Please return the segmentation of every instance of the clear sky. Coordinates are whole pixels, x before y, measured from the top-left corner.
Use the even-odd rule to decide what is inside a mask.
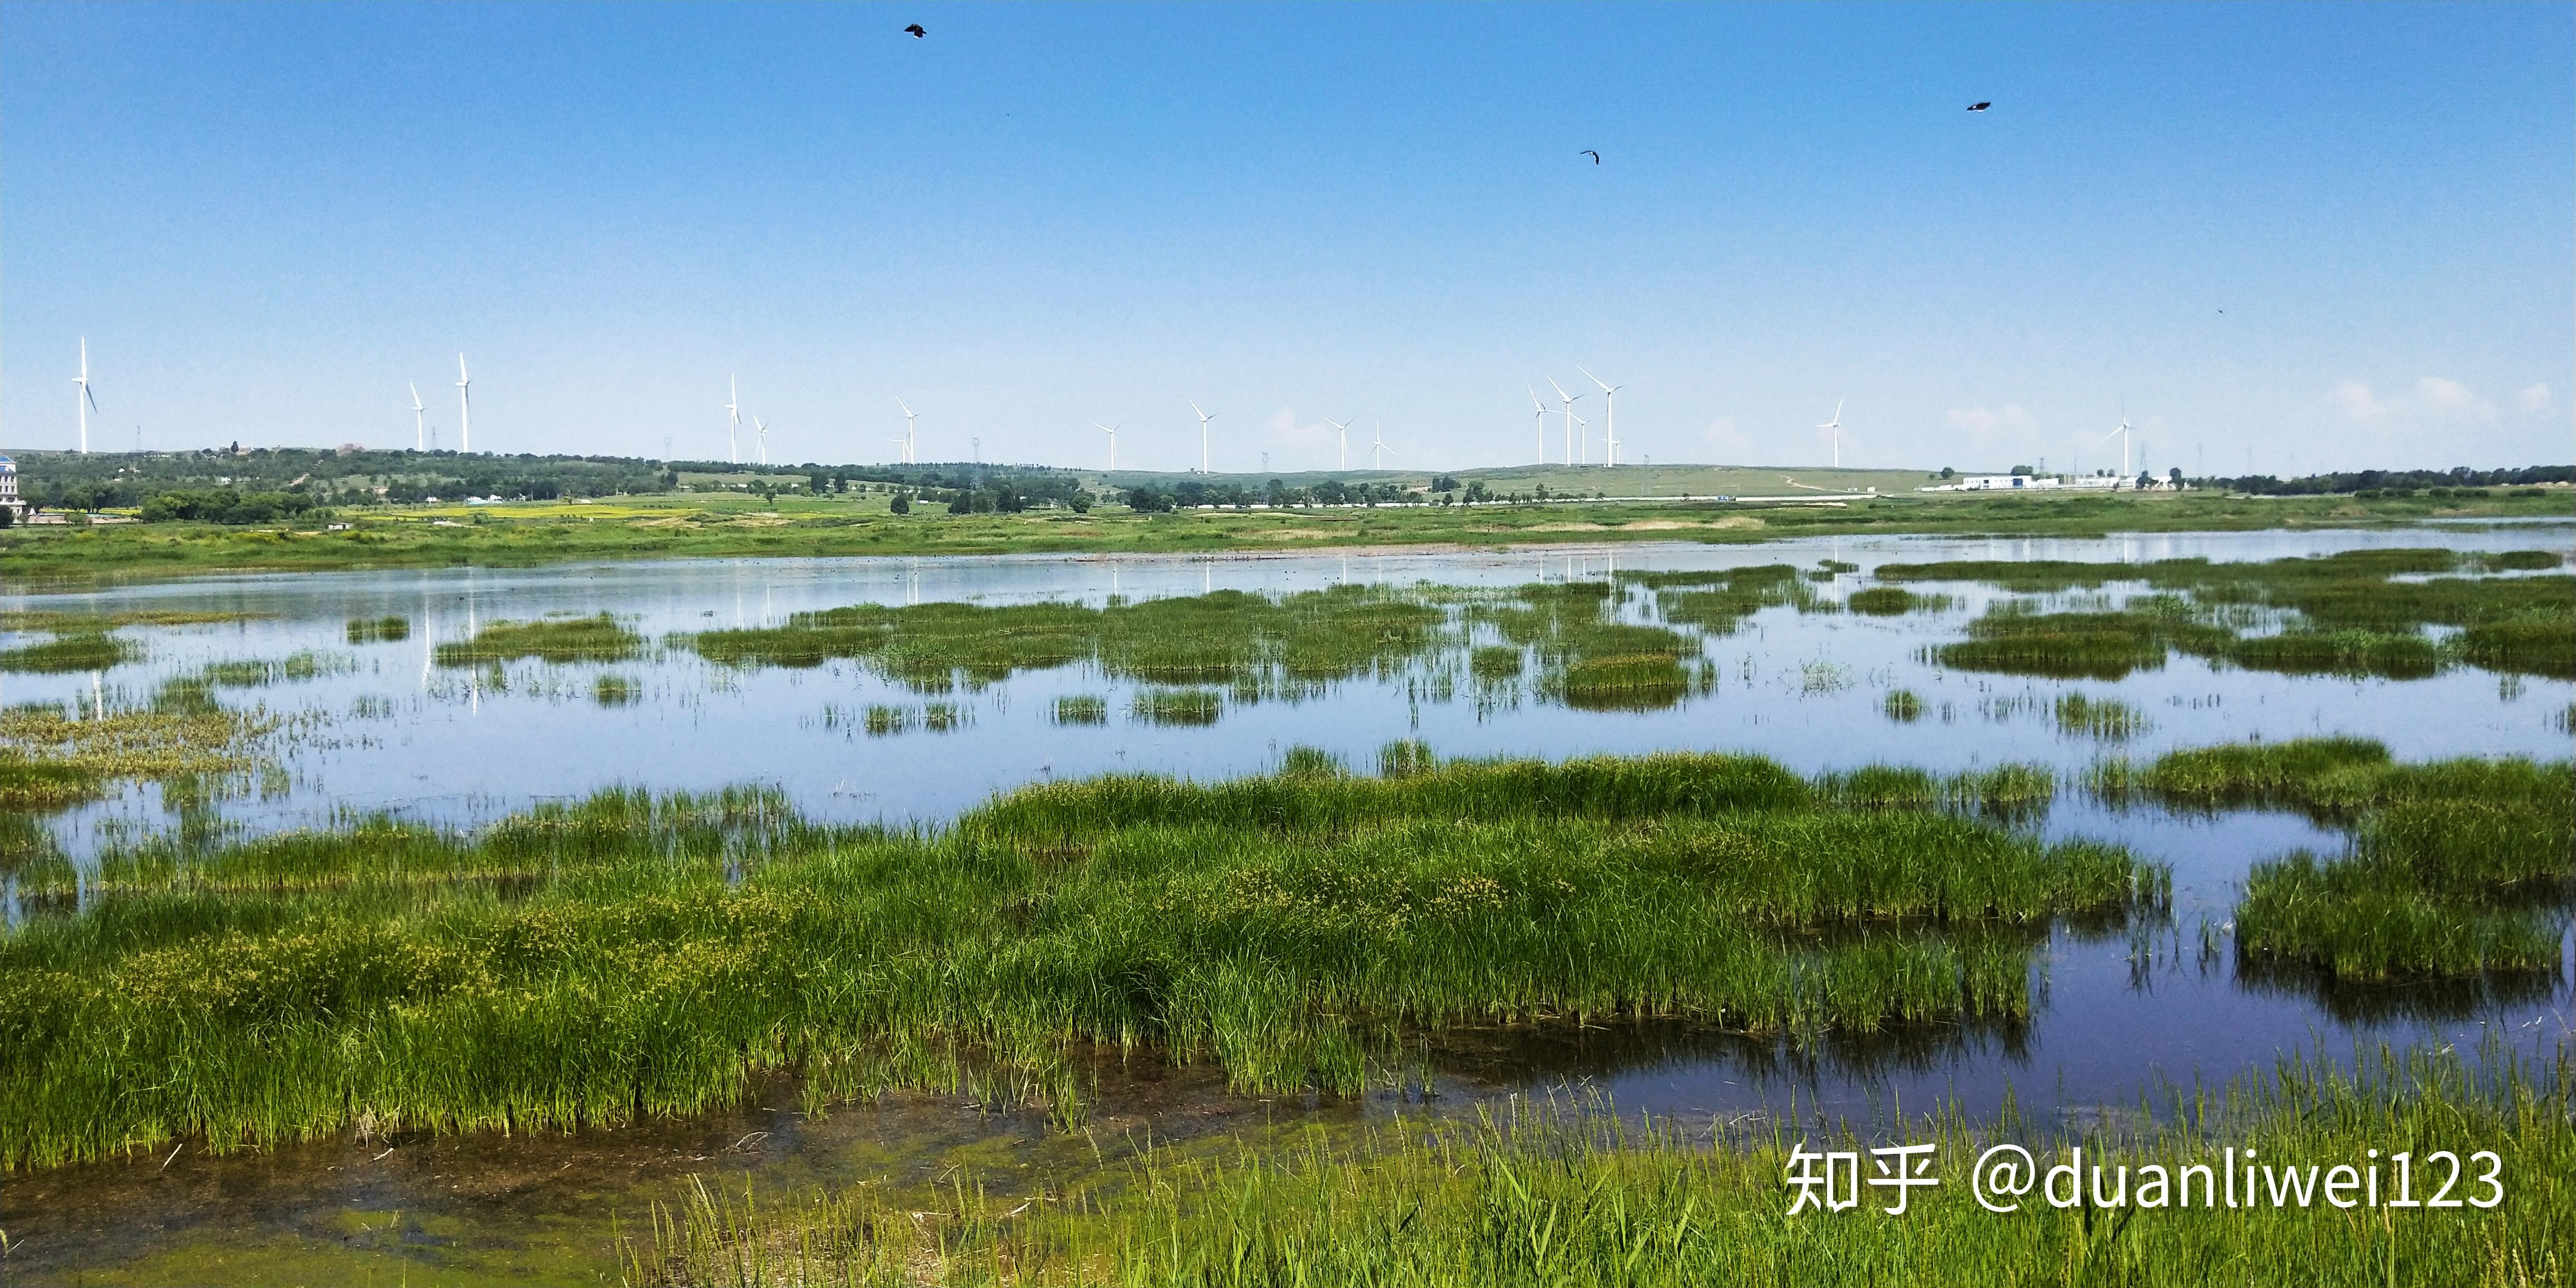
[[[1324,419],[1356,416],[1411,468],[1523,463],[1534,454],[1528,385],[1635,380],[1616,406],[1628,458],[1814,466],[1838,399],[1849,465],[2112,465],[2124,404],[2146,465],[2225,472],[2568,462],[2576,444],[2576,5],[1735,5],[1731,6],[72,4],[0,3],[0,446],[70,446],[80,337],[90,342],[97,447],[413,442],[410,380],[454,447],[457,352],[472,364],[476,448],[723,457],[728,375],[781,461],[888,460],[903,398],[919,413],[924,457],[1098,465],[1116,420],[1122,466],[1195,466],[1193,399],[1213,411],[1218,470],[1330,468]]]

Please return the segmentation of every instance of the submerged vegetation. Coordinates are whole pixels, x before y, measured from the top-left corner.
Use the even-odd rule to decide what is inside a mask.
[[[2479,1077],[2458,1058],[2379,1052],[2350,1072],[2298,1060],[2220,1091],[2151,1106],[2163,1113],[2140,1128],[2064,1139],[2013,1121],[1992,1132],[1943,1118],[1911,1122],[1902,1139],[1933,1147],[1936,1185],[1910,1194],[1902,1218],[1875,1211],[1788,1213],[1791,1150],[1865,1150],[1871,1143],[1768,1122],[1716,1129],[1714,1140],[1594,1109],[1517,1108],[1469,1122],[1401,1121],[1343,1134],[1304,1128],[1234,1158],[1169,1145],[1070,1185],[1033,1193],[1010,1174],[961,1176],[939,1187],[866,1185],[825,1193],[769,1195],[695,1184],[621,1247],[628,1283],[665,1286],[916,1285],[1410,1285],[1428,1288],[1904,1283],[1928,1287],[2097,1283],[2167,1288],[2381,1283],[2518,1285],[2556,1283],[2576,1234],[2576,1137],[2565,1065]],[[1964,1172],[1996,1138],[2022,1143],[2044,1168],[2080,1157],[2075,1183],[2100,1182],[2061,1206],[2032,1191],[2003,1214],[1979,1207]],[[2394,1154],[2409,1158],[2408,1197],[2420,1205],[2442,1178],[2440,1151],[2493,1151],[2503,1162],[2501,1195],[2470,1182],[2485,1164],[2466,1165],[2450,1210],[2362,1207],[2354,1194],[2366,1170],[2380,1200],[2398,1198]],[[2221,1206],[2213,1168],[2259,1165],[2265,1185],[2312,1197]],[[2335,1190],[2353,1209],[2317,1197],[2320,1174],[2353,1183]],[[1889,1193],[1864,1188],[1861,1206],[1887,1207]]]
[[[39,813],[68,807],[104,794],[111,783],[122,780],[177,781],[213,778],[247,772],[258,765],[257,741],[276,727],[274,719],[197,705],[75,714],[52,704],[33,704],[0,710],[0,813]]]
[[[895,1087],[962,1088],[1080,1116],[1089,1050],[1140,1050],[1221,1067],[1239,1090],[1350,1093],[1411,1067],[1423,1038],[1453,1024],[1662,1017],[1794,1042],[1929,1023],[2020,1024],[2031,1012],[2029,960],[2055,918],[2108,923],[2164,905],[2166,874],[2113,846],[2040,841],[1881,787],[1865,808],[1853,783],[1812,784],[1764,760],[1725,756],[1441,764],[1413,751],[1386,778],[1300,771],[1204,786],[1139,775],[1026,787],[929,834],[815,825],[764,792],[662,797],[620,792],[530,811],[469,837],[381,819],[192,852],[158,841],[105,856],[78,919],[38,919],[0,944],[0,1164],[42,1167],[190,1135],[220,1150],[346,1130],[536,1128],[697,1111],[733,1102],[762,1069],[795,1069],[818,1105]],[[73,879],[57,862],[21,873],[22,889],[40,897]]]

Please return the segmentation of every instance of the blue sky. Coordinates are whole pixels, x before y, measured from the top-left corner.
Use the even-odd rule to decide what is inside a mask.
[[[722,457],[729,374],[781,460],[887,460],[904,398],[919,413],[924,457],[1100,464],[1098,420],[1119,421],[1122,465],[1194,466],[1192,399],[1215,411],[1217,469],[1331,467],[1323,419],[1358,416],[1414,467],[1523,463],[1534,453],[1527,385],[1634,380],[1616,409],[1630,459],[1821,465],[1820,423],[1842,399],[1847,464],[2105,466],[2124,404],[2148,464],[2223,472],[2568,461],[2576,373],[2576,5],[1911,6],[83,5],[0,3],[0,446],[69,446],[79,337],[90,341],[98,447],[412,442],[411,380],[454,447],[456,353],[473,363],[477,448]]]

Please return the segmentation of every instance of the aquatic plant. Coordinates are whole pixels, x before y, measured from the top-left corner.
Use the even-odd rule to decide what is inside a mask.
[[[133,642],[103,633],[80,633],[64,635],[51,640],[0,651],[0,672],[45,673],[71,673],[106,670],[141,657],[142,650]]]
[[[43,1166],[192,1134],[219,1151],[338,1131],[363,1115],[378,1129],[538,1128],[698,1111],[732,1101],[762,1069],[800,1070],[817,1104],[903,1086],[961,1088],[1079,1115],[1083,1092],[1072,1051],[1098,1046],[1216,1064],[1243,1090],[1354,1092],[1403,1062],[1406,1033],[1524,1018],[1660,1016],[1801,1040],[1968,1018],[2013,1024],[2029,1014],[2028,960],[2052,917],[2104,918],[2163,906],[2166,876],[2113,846],[2043,841],[1945,812],[1835,809],[1781,767],[1741,756],[1442,764],[1408,751],[1395,778],[1300,772],[1208,785],[1136,776],[1027,787],[929,833],[819,827],[758,792],[708,799],[612,792],[461,835],[383,820],[190,852],[149,846],[102,860],[84,917],[36,920],[0,948],[0,1165]]]
[[[1172,726],[1201,726],[1216,723],[1224,707],[1224,695],[1213,689],[1190,688],[1186,689],[1152,689],[1136,694],[1131,710],[1137,719],[1153,724]]]
[[[1924,705],[1921,697],[1910,690],[1898,689],[1889,692],[1881,705],[1888,718],[1903,723],[1911,723],[1919,719],[1923,713]]]
[[[398,615],[387,615],[371,618],[352,618],[347,621],[345,631],[347,642],[354,645],[381,642],[396,642],[408,639],[410,632],[409,618]]]
[[[619,1244],[627,1283],[660,1287],[934,1283],[959,1288],[1045,1284],[1468,1288],[1667,1288],[1719,1284],[1907,1283],[1933,1288],[2102,1283],[2164,1288],[2220,1283],[2265,1288],[2398,1282],[2423,1285],[2548,1283],[2576,1236],[2576,1128],[2564,1064],[2482,1075],[2459,1056],[2381,1049],[2349,1060],[2295,1058],[2211,1092],[2143,1096],[2132,1128],[2079,1136],[2012,1119],[1991,1126],[1940,1115],[1903,1120],[1893,1139],[1932,1147],[1938,1184],[1912,1192],[1901,1219],[1870,1212],[1788,1214],[1792,1150],[1865,1152],[1876,1140],[1759,1117],[1745,1124],[1642,1120],[1605,1103],[1518,1104],[1462,1121],[1416,1118],[1258,1135],[1229,1151],[1172,1143],[1040,1192],[1008,1172],[944,1174],[936,1184],[884,1181],[820,1191],[729,1190],[696,1177]],[[2438,1150],[2489,1151],[2509,1162],[2500,1202],[2440,1210],[2346,1208],[2324,1200],[2318,1176],[2372,1182],[2383,1200],[2398,1197],[2397,1153],[2407,1156],[2406,1195],[2420,1205],[2445,1176]],[[2078,1198],[2062,1207],[2025,1195],[2007,1215],[1981,1208],[1961,1169],[1996,1143],[2023,1145],[2042,1168],[2071,1162]],[[2213,1171],[2260,1158],[2267,1183],[2301,1179],[2317,1202],[2220,1204]],[[2451,1197],[2462,1201],[2484,1164],[2468,1163]]]
[[[1923,653],[1924,660],[1955,669],[2074,679],[2119,680],[2136,671],[2162,668],[2172,646],[2198,652],[2214,651],[2232,638],[2229,632],[2160,611],[2033,612],[2017,605],[2000,605],[1969,624],[1967,640],[1928,647]]]
[[[2145,716],[2133,706],[2116,698],[2094,698],[2079,692],[2070,692],[2058,696],[2053,705],[2054,716],[2061,731],[2111,741],[2125,740],[2149,727]]]
[[[438,644],[433,651],[434,660],[441,667],[465,667],[532,657],[557,663],[625,661],[642,652],[642,639],[611,615],[604,613],[589,618],[543,619],[526,622],[498,621],[486,624],[469,640]]]
[[[1105,699],[1097,695],[1068,695],[1058,697],[1052,707],[1053,722],[1060,725],[1098,725],[1107,723],[1107,704]]]
[[[593,699],[596,705],[606,709],[630,705],[640,700],[642,686],[630,677],[612,674],[602,674],[595,679],[593,687]]]

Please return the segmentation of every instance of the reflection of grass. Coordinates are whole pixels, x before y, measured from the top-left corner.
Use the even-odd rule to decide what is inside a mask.
[[[518,622],[498,621],[486,625],[467,641],[439,644],[433,652],[438,666],[460,667],[534,657],[553,662],[607,662],[627,660],[640,654],[642,639],[605,612],[595,617]]]
[[[69,634],[52,640],[0,652],[0,672],[69,673],[105,670],[140,657],[141,649],[131,642],[105,633]]]
[[[1916,1023],[2028,1017],[2030,956],[2054,916],[2110,917],[2164,900],[2164,874],[2111,846],[2055,843],[1941,812],[1838,810],[1777,764],[1733,756],[1448,765],[1409,753],[1394,779],[1310,771],[1207,785],[1135,776],[1022,788],[942,829],[820,828],[761,793],[670,799],[618,792],[518,815],[472,837],[381,820],[194,851],[159,845],[102,858],[87,919],[38,921],[0,943],[0,1164],[45,1166],[192,1134],[217,1150],[339,1132],[363,1116],[377,1130],[545,1127],[731,1104],[762,1070],[795,1070],[818,1102],[905,1086],[956,1088],[1078,1112],[1080,1052],[1096,1045],[1217,1064],[1244,1091],[1357,1093],[1407,1060],[1404,1033],[1545,1016],[1669,1016],[1802,1041]]]
[[[2400,1262],[2419,1267],[2411,1283],[2523,1283],[2490,1267],[2553,1267],[2576,1240],[2576,1142],[2563,1067],[2485,1074],[2459,1055],[2382,1052],[2352,1071],[2303,1061],[2143,1113],[2138,1130],[2083,1138],[2078,1181],[2098,1164],[2125,1206],[2048,1205],[2034,1188],[2007,1217],[1980,1207],[1961,1171],[1997,1140],[1993,1130],[1952,1117],[1896,1129],[1896,1139],[1933,1147],[1939,1184],[1912,1192],[1903,1217],[1809,1209],[1792,1217],[1791,1149],[1855,1151],[1863,1176],[1875,1174],[1867,1140],[1791,1128],[1649,1127],[1605,1104],[1518,1108],[1471,1122],[1395,1120],[1352,1132],[1294,1132],[1264,1148],[1222,1155],[1171,1144],[1042,1196],[961,1179],[934,1186],[872,1183],[794,1197],[696,1184],[653,1213],[651,1241],[620,1245],[630,1284],[671,1286],[745,1282],[744,1266],[765,1267],[769,1283],[901,1283],[936,1265],[943,1284],[1407,1285],[1424,1288],[1900,1283],[1930,1288],[2050,1283],[2225,1284],[2272,1288],[2388,1283]],[[2139,1211],[2152,1181],[2156,1203],[2209,1206],[2213,1140],[2260,1158],[2267,1181],[2376,1178],[2382,1200],[2397,1198],[2390,1149],[2409,1149],[2411,1202],[2430,1197],[2421,1150],[2495,1150],[2511,1179],[2500,1207],[2383,1213],[2361,1234],[2362,1213],[2329,1205],[2244,1203],[2227,1211]],[[2072,1159],[2061,1144],[2032,1139],[2037,1171]],[[1889,1192],[1859,1184],[1859,1203],[1887,1208]],[[2487,1169],[2463,1163],[2456,1202]],[[2449,1161],[2435,1157],[2431,1185],[2440,1185]]]

